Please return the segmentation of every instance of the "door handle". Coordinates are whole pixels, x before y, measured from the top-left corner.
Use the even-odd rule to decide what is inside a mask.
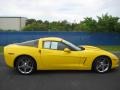
[[[37,51],[40,53],[41,53],[41,50]]]

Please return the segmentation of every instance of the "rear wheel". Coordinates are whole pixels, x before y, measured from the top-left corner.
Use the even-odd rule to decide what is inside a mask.
[[[111,61],[108,57],[104,56],[102,56],[97,58],[96,58],[93,64],[93,69],[95,72],[102,73],[108,72],[111,68]]]
[[[26,56],[22,56],[18,58],[17,59],[15,63],[15,67],[18,72],[22,74],[26,74],[24,75],[30,74],[34,72],[36,68],[36,64],[34,60],[30,57]]]

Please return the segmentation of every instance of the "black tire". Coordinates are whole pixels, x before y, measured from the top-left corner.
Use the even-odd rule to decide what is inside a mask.
[[[36,63],[32,57],[28,56],[21,56],[17,58],[15,62],[15,68],[17,71],[18,72],[21,74],[26,75],[32,74],[36,69]]]
[[[97,57],[93,63],[92,68],[95,72],[100,73],[105,73],[111,70],[111,66],[112,64],[110,58],[106,56],[99,56],[101,57]]]

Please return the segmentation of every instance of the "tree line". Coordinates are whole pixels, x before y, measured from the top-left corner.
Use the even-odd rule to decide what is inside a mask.
[[[53,21],[53,22],[38,20],[32,19],[28,19],[26,23],[26,26],[21,30],[26,31],[77,31],[92,32],[120,32],[120,23],[119,19],[120,19],[119,17],[115,17],[111,15],[105,14],[101,16],[97,16],[97,19],[93,19],[92,17],[85,17],[83,21],[81,21],[78,23],[71,23],[65,20],[63,21]]]

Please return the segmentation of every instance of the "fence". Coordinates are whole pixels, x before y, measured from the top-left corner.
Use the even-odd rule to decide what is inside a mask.
[[[0,45],[5,45],[13,43],[26,41],[29,40],[37,39],[43,37],[60,37],[69,41],[77,45],[87,45],[85,44],[90,45],[120,45],[120,33],[101,33],[85,32],[0,32]]]

